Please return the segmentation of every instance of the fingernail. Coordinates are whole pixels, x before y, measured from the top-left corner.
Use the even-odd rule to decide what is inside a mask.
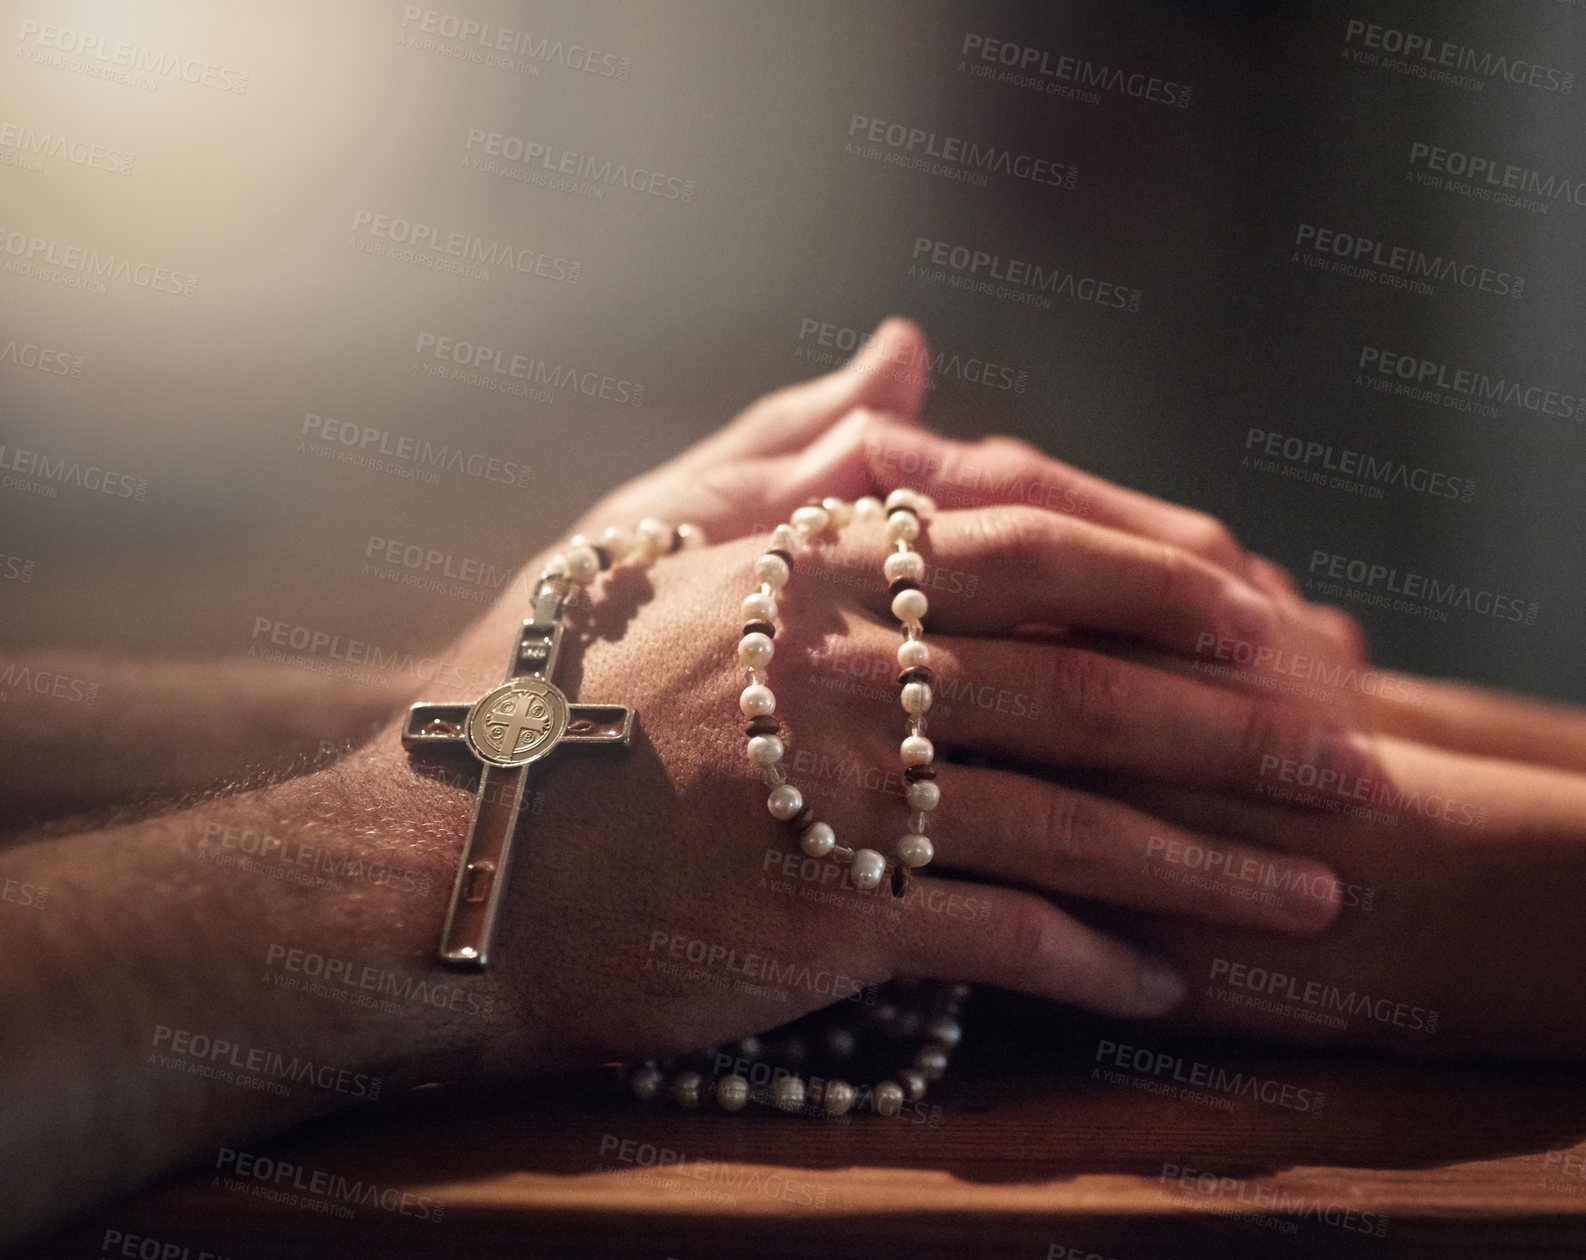
[[[1316,727],[1306,760],[1317,768],[1318,784],[1345,795],[1352,795],[1360,789],[1362,780],[1374,779],[1377,767],[1372,741],[1363,733],[1329,725]]]
[[[1176,970],[1160,960],[1148,959],[1140,970],[1138,985],[1138,991],[1142,1013],[1152,1015],[1165,1013],[1179,1005],[1186,993],[1185,981]]]
[[[1274,634],[1277,622],[1277,612],[1271,600],[1241,583],[1231,583],[1223,596],[1222,621],[1224,633],[1238,641],[1260,647],[1270,641]]]

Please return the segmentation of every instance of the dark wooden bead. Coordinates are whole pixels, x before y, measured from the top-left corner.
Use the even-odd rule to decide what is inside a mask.
[[[904,780],[909,783],[934,780],[937,774],[933,766],[926,765],[921,766],[911,766],[906,768],[903,773]]]
[[[901,592],[907,590],[917,590],[921,589],[919,582],[905,577],[894,580],[889,587],[889,594],[894,598]]]
[[[683,549],[685,536],[681,528],[675,528],[673,534],[669,548],[669,552],[675,553]]]
[[[592,549],[596,555],[599,563],[600,570],[607,570],[611,567],[612,561],[612,557],[611,553],[607,548],[600,546],[594,546]]]
[[[898,682],[900,686],[916,682],[930,685],[934,679],[933,671],[928,667],[909,667],[898,674]]]
[[[761,620],[752,620],[745,623],[743,630],[743,636],[758,632],[764,634],[769,638],[774,638],[776,630],[773,623]]]
[[[794,566],[794,560],[791,554],[783,549],[778,548],[769,550],[766,554],[776,556],[782,559],[788,567],[791,573]]]
[[[800,832],[812,824],[815,820],[815,812],[811,806],[805,805],[800,812],[787,821],[787,825],[796,832]]]
[[[761,715],[752,719],[746,729],[746,733],[750,737],[765,735],[777,735],[781,729],[780,723],[775,717],[767,715]]]
[[[909,888],[911,875],[910,869],[900,861],[894,867],[891,874],[890,887],[892,896],[897,899],[901,899],[906,896]]]
[[[905,512],[919,519],[919,514],[914,506],[900,503],[888,510],[888,516],[893,512]]]

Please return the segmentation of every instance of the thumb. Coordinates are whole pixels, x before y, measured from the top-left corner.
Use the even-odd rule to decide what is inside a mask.
[[[907,422],[917,421],[929,383],[928,348],[923,332],[909,320],[892,316],[883,321],[843,367],[824,376],[784,388],[757,400],[711,442],[710,459],[779,455],[803,449],[857,406],[890,413]]]

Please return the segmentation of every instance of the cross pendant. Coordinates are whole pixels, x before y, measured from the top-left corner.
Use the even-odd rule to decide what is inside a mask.
[[[443,965],[481,971],[487,964],[524,792],[535,766],[564,746],[629,746],[635,714],[630,706],[571,703],[553,683],[561,636],[560,601],[555,590],[544,584],[535,593],[532,618],[524,622],[504,682],[471,704],[419,703],[411,706],[401,734],[403,746],[413,752],[439,748],[463,748],[483,764],[478,792],[445,923],[439,955]]]

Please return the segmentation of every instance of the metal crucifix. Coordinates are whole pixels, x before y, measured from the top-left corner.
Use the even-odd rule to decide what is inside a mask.
[[[629,706],[572,703],[553,683],[561,639],[560,600],[556,591],[543,583],[535,592],[532,617],[523,623],[504,683],[471,704],[417,703],[410,708],[402,733],[402,745],[412,753],[435,748],[464,748],[483,764],[477,796],[444,927],[439,956],[444,965],[478,971],[487,966],[523,796],[535,766],[564,745],[626,747],[631,741],[635,711]]]

